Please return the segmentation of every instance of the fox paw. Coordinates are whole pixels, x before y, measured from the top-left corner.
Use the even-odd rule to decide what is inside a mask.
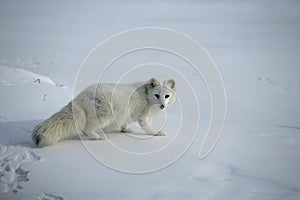
[[[132,133],[134,131],[132,129],[128,128],[121,128],[121,132],[124,133]]]
[[[153,135],[156,136],[165,136],[165,134],[161,131],[160,131],[155,134]]]
[[[107,138],[103,135],[101,135],[97,134],[97,135],[90,136],[89,139],[94,140],[104,140]]]

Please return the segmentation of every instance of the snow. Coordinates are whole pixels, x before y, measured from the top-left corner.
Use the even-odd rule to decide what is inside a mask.
[[[0,199],[201,199],[271,199],[300,200],[300,109],[299,105],[300,99],[300,56],[300,2],[295,0],[281,1],[258,0],[252,1],[232,0],[228,1],[141,1],[132,0],[124,2],[94,1],[89,2],[71,1],[1,1],[0,8]],[[41,149],[34,148],[30,137],[32,128],[68,103],[72,98],[73,84],[80,65],[92,48],[112,35],[132,28],[153,26],[170,28],[185,33],[204,46],[219,68],[225,84],[227,97],[227,117],[222,135],[217,145],[209,156],[202,160],[198,160],[198,152],[208,126],[210,117],[210,98],[202,78],[197,75],[189,65],[176,56],[163,52],[148,50],[136,52],[127,55],[114,62],[102,79],[103,81],[116,82],[127,69],[147,63],[160,63],[184,71],[185,78],[190,81],[196,93],[200,109],[200,122],[196,137],[190,147],[178,160],[162,169],[151,173],[131,174],[111,169],[98,160],[102,152],[109,154],[110,141],[129,151],[143,153],[156,150],[163,147],[175,137],[180,120],[179,101],[171,109],[152,119],[157,129],[162,126],[161,121],[167,120],[164,129],[166,137],[146,139],[139,139],[115,132],[108,134],[109,140],[101,141],[81,141],[77,138],[66,140],[54,146]],[[145,75],[131,77],[127,75],[123,81],[138,80],[150,76],[151,71],[156,75],[166,75],[166,70],[154,71],[144,66]],[[184,81],[178,75],[177,80],[179,99],[188,102],[190,91],[180,90]],[[193,116],[182,118],[183,127],[194,127],[196,122]],[[126,158],[119,158],[127,166],[135,166],[140,163],[129,162]],[[191,129],[184,133],[191,137]],[[139,130],[134,123],[131,128]],[[166,158],[162,154],[157,160]]]

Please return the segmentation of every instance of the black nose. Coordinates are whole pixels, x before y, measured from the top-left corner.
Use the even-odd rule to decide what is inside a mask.
[[[163,109],[164,109],[164,105],[160,105],[160,108]]]

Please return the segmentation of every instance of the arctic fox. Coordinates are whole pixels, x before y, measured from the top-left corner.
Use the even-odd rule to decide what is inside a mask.
[[[100,140],[106,138],[96,133],[96,129],[101,128],[104,132],[112,129],[119,128],[121,132],[133,132],[126,125],[136,121],[146,133],[157,136],[162,136],[165,134],[161,131],[155,132],[151,125],[150,116],[171,105],[176,100],[176,87],[174,79],[161,81],[157,79],[153,78],[148,81],[128,84],[95,84],[88,87],[84,90],[69,103],[59,111],[46,120],[35,127],[32,133],[32,138],[34,142],[38,147],[42,147],[52,145],[74,134],[78,130],[91,139]]]

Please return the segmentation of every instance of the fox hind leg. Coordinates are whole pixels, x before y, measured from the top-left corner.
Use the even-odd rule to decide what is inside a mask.
[[[105,138],[105,136],[103,135],[99,135],[98,132],[97,134],[95,130],[84,130],[83,132],[89,139],[94,140],[104,140]]]
[[[90,121],[89,121],[86,126],[82,131],[84,135],[86,135],[89,139],[94,140],[101,140],[105,139],[105,136],[103,135],[99,135],[96,131],[97,127],[98,129],[98,125],[97,123],[93,123]]]
[[[134,131],[132,129],[128,128],[126,124],[122,126],[121,127],[121,132],[124,133],[131,133]]]

